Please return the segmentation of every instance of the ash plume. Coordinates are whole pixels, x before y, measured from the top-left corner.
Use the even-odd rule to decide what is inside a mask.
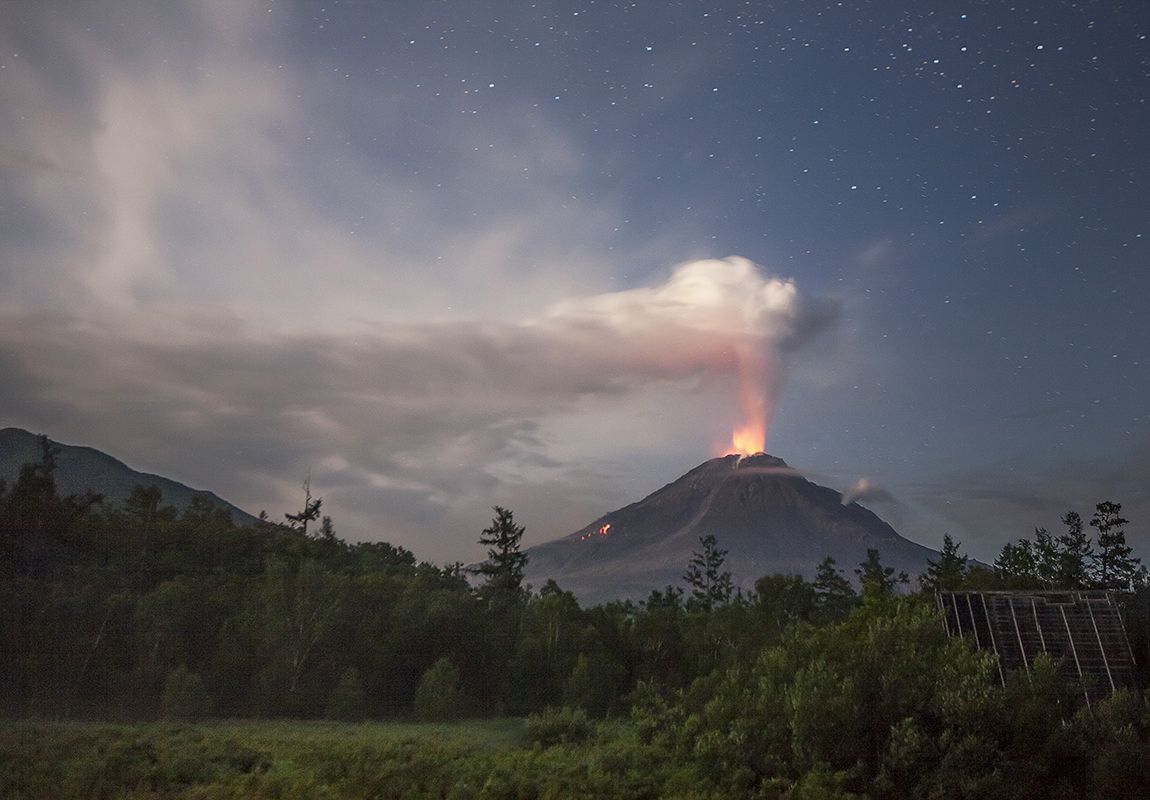
[[[852,487],[842,494],[841,502],[845,506],[855,502],[864,501],[897,503],[896,498],[887,490],[874,484],[866,478],[861,478]]]
[[[750,260],[734,256],[723,259],[700,260],[678,265],[667,281],[659,285],[557,303],[536,326],[571,341],[577,355],[597,363],[599,369],[620,374],[642,373],[654,376],[679,377],[698,372],[729,374],[736,378],[743,421],[760,425],[766,434],[783,379],[783,357],[832,324],[838,311],[831,303],[802,298],[794,280],[767,276]]]

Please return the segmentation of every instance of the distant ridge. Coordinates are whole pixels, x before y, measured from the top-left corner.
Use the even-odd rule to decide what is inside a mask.
[[[173,506],[181,510],[187,507],[193,498],[202,498],[213,506],[228,511],[235,525],[251,525],[258,522],[257,518],[208,491],[194,489],[176,481],[157,475],[136,471],[110,455],[90,447],[63,444],[53,439],[52,443],[57,448],[55,480],[60,495],[79,494],[91,491],[105,495],[105,502],[113,504],[126,500],[135,485],[158,486],[162,493],[162,504]],[[0,477],[11,487],[24,463],[38,463],[42,457],[39,436],[19,428],[10,427],[0,429]]]
[[[682,587],[681,576],[702,535],[715,534],[721,549],[728,550],[725,565],[737,583],[748,590],[761,575],[796,574],[811,578],[826,555],[834,558],[846,577],[854,579],[853,569],[864,559],[868,548],[878,548],[883,563],[915,576],[925,571],[928,559],[938,556],[935,551],[907,540],[874,513],[856,503],[844,503],[840,492],[811,482],[780,459],[763,453],[750,456],[731,455],[709,460],[643,499],[603,516],[567,537],[530,548],[527,577],[537,588],[550,577],[585,602],[643,598],[668,584]]]

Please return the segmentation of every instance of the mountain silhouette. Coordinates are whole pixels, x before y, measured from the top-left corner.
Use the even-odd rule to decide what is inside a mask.
[[[699,538],[713,533],[721,548],[728,551],[724,568],[730,571],[737,585],[750,589],[757,578],[767,574],[796,574],[811,578],[822,559],[831,555],[848,578],[871,547],[879,550],[883,563],[914,576],[925,571],[927,559],[937,556],[935,551],[905,539],[874,513],[856,503],[844,504],[840,492],[813,483],[778,458],[765,454],[750,456],[731,455],[709,460],[643,499],[605,515],[564,538],[530,548],[527,577],[536,587],[551,578],[587,603],[626,598],[641,599],[668,584],[682,586],[681,577],[693,551],[700,549]]]
[[[82,494],[89,491],[105,495],[105,504],[115,504],[127,499],[135,485],[158,486],[162,493],[162,504],[184,510],[195,496],[205,499],[214,507],[228,511],[235,525],[250,525],[258,522],[256,518],[209,491],[197,490],[165,477],[136,471],[110,455],[90,447],[67,445],[52,440],[56,453],[55,481],[59,495]],[[0,428],[0,478],[12,486],[25,463],[40,463],[42,453],[39,436],[19,428]]]

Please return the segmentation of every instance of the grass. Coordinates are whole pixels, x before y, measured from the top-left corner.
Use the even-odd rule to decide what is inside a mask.
[[[274,720],[270,721],[228,720],[198,725],[203,730],[253,743],[261,743],[278,748],[306,748],[338,745],[373,746],[401,741],[432,741],[465,748],[500,749],[521,745],[525,742],[526,729],[524,720],[516,717],[490,720],[470,720],[446,723],[392,722],[347,723],[315,721]]]
[[[0,721],[0,798],[7,800],[326,800],[536,800],[615,798],[638,800],[687,797],[697,800],[720,795],[699,791],[690,771],[656,748],[642,743],[632,727],[616,722],[587,724],[587,720],[545,715],[529,724],[519,718],[436,724],[366,722],[361,724],[307,721],[218,721],[199,724]]]
[[[659,751],[640,742],[632,728],[616,722],[578,726],[560,714],[538,720],[503,719],[437,724],[367,722],[360,724],[302,721],[218,721],[199,724],[0,721],[0,798],[7,800],[319,800],[422,800],[541,800],[611,798],[634,800],[681,797],[698,800],[719,795],[674,789],[679,767]]]
[[[525,743],[525,723],[517,718],[437,724],[367,722],[360,724],[302,721],[222,721],[199,724],[0,721],[0,796],[14,800],[37,800],[51,798],[197,798],[300,798],[448,796],[453,788],[457,797],[483,796],[484,771],[500,762],[500,754],[520,750]],[[457,776],[468,785],[458,786]]]

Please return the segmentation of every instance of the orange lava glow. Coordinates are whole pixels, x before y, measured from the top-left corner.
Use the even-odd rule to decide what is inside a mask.
[[[763,452],[765,447],[766,430],[765,423],[761,422],[751,422],[734,430],[732,434],[730,454],[751,455]]]
[[[610,522],[601,526],[597,531],[598,535],[601,537],[606,537],[612,526]],[[592,531],[582,535],[579,540],[584,541],[591,539],[595,536],[596,531]]]

